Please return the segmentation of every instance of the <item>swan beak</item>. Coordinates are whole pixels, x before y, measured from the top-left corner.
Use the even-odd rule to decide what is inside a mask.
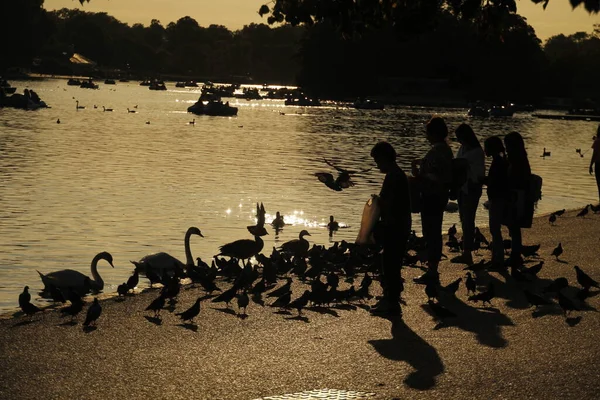
[[[114,266],[112,262],[109,262],[109,264],[112,265],[110,266],[114,268]]]
[[[201,233],[199,233],[199,237],[200,236],[204,238],[204,235]]]

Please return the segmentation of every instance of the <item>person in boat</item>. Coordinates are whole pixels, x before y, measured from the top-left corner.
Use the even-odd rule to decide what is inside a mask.
[[[414,279],[415,283],[425,284],[439,282],[438,266],[442,256],[442,231],[443,215],[449,199],[449,192],[452,180],[452,164],[453,154],[447,142],[448,130],[446,123],[441,117],[434,117],[426,124],[426,137],[431,145],[430,149],[422,160],[413,160],[412,165],[412,173],[421,192],[421,210],[422,232],[425,239],[428,268],[426,273]]]
[[[475,219],[479,202],[482,192],[482,183],[485,176],[485,155],[481,145],[472,128],[467,124],[462,123],[456,130],[455,134],[458,141],[461,145],[456,155],[456,158],[463,158],[468,161],[469,167],[467,182],[459,189],[457,198],[460,218],[463,235],[463,245],[462,254],[452,259],[452,263],[463,263],[469,265],[473,264],[472,252],[474,245]]]
[[[385,176],[379,196],[380,218],[375,226],[373,234],[376,243],[382,245],[383,251],[381,270],[381,284],[383,291],[383,297],[371,310],[372,314],[379,315],[400,316],[402,313],[400,305],[400,297],[404,287],[401,275],[401,270],[408,240],[411,229],[411,213],[410,198],[407,175],[396,162],[396,151],[390,143],[382,141],[375,144],[370,153],[378,168]]]
[[[597,129],[596,136],[594,136],[593,141],[592,147],[593,151],[590,163],[589,170],[590,175],[594,173],[598,191],[599,197],[600,202],[600,123]],[[595,170],[593,169],[595,165]]]

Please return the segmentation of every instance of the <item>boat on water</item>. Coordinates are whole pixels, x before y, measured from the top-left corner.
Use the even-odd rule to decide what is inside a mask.
[[[99,87],[98,85],[93,82],[91,78],[90,78],[86,81],[82,81],[79,87],[81,88],[92,89],[98,89]]]
[[[167,90],[166,86],[165,86],[164,82],[160,81],[156,81],[158,82],[153,82],[153,83],[149,85],[149,90],[157,90],[162,91]]]
[[[19,94],[15,93],[10,96],[6,96],[5,92],[0,91],[0,107],[10,107],[25,110],[36,110],[40,108],[49,108],[47,104],[39,98],[35,92],[25,89],[24,94]]]
[[[367,99],[358,99],[353,103],[353,107],[357,109],[374,110],[383,110],[385,105],[375,100]]]
[[[475,117],[489,117],[490,113],[489,114],[489,110],[487,107],[479,106],[472,106],[468,111],[468,116]]]
[[[215,99],[205,100],[199,99],[194,105],[188,107],[187,111],[194,114],[198,115],[221,116],[233,116],[237,115],[238,109],[237,107],[233,107],[229,105],[229,102],[224,103],[219,99]]]
[[[72,86],[80,86],[82,82],[78,79],[73,78],[69,78],[67,82],[67,85]]]
[[[489,113],[490,117],[512,117],[514,114],[514,109],[510,105],[506,106],[502,105],[495,105],[490,108]]]
[[[257,88],[244,88],[240,91],[239,89],[233,93],[234,97],[239,99],[254,100],[258,100],[262,99],[262,96]]]
[[[117,82],[113,79],[106,79],[104,82],[104,84],[111,85],[115,85],[116,83]]]

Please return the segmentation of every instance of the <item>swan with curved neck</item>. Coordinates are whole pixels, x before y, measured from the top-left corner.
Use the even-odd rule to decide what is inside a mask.
[[[194,265],[194,259],[192,256],[190,245],[190,239],[193,234],[199,235],[200,237],[204,237],[199,228],[195,227],[189,227],[186,233],[184,239],[186,262],[184,263],[178,259],[167,253],[163,252],[156,253],[144,256],[143,258],[138,261],[131,261],[139,272],[145,273],[146,269],[149,268],[163,275],[166,270],[170,270],[178,267],[183,268]]]
[[[105,260],[114,268],[112,255],[107,252],[99,252],[93,259],[91,263],[91,271],[93,280],[81,272],[69,269],[61,270],[49,273],[45,275],[38,271],[37,271],[41,278],[41,279],[45,286],[44,292],[51,286],[60,289],[66,289],[70,288],[79,293],[86,293],[90,290],[98,292],[103,290],[104,282],[97,270],[97,265],[100,260]]]

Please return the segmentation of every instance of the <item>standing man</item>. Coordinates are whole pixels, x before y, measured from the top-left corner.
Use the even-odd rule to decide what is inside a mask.
[[[418,183],[421,193],[421,210],[422,232],[426,242],[428,269],[426,273],[414,279],[415,283],[426,284],[430,282],[439,283],[438,267],[442,254],[442,225],[444,211],[449,199],[449,191],[452,180],[452,165],[453,153],[446,141],[448,134],[448,129],[442,117],[434,117],[426,124],[426,137],[432,147],[422,160],[416,160],[412,162],[412,173]]]
[[[405,254],[407,241],[411,230],[411,216],[410,197],[407,176],[396,162],[396,150],[388,143],[383,141],[376,144],[372,149],[370,153],[380,171],[386,175],[379,195],[380,219],[377,223],[374,230],[375,242],[382,244],[383,252],[381,274],[381,283],[383,291],[383,297],[371,311],[372,315],[385,316],[401,316],[400,297],[403,287],[403,281],[401,275],[402,262]]]

